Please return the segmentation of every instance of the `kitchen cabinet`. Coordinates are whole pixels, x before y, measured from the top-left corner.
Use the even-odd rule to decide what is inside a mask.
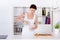
[[[18,35],[22,34],[23,23],[17,21],[16,18],[22,14],[24,10],[23,9],[22,7],[14,7],[14,35]]]

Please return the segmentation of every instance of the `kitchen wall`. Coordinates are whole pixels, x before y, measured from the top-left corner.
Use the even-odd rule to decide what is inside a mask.
[[[55,8],[55,7],[60,7],[59,5],[60,5],[59,1],[60,2],[59,0],[53,0],[53,1],[52,0],[0,0],[0,33],[1,35],[4,34],[5,35],[5,34],[12,35],[13,34],[13,7],[17,6],[17,7],[20,7],[21,6],[22,7],[23,6],[29,7],[31,4],[36,4],[38,7],[54,7]],[[58,21],[60,16],[59,16],[59,13],[54,13],[53,15],[54,15],[54,18],[53,18],[54,20],[53,21],[54,24],[56,23],[56,21]],[[56,15],[56,14],[58,14]],[[57,16],[58,15],[58,16]],[[57,19],[57,20],[56,20]]]

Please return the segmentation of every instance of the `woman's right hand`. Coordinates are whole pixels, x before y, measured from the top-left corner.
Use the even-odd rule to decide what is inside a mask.
[[[29,24],[29,22],[25,20],[24,19],[24,24]]]

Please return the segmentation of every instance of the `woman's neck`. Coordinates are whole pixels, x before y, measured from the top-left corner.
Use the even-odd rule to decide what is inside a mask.
[[[34,16],[34,13],[28,13],[28,15]]]
[[[29,19],[33,19],[34,15],[34,13],[28,13],[28,15],[27,15]]]
[[[34,16],[34,13],[30,13],[27,15]]]

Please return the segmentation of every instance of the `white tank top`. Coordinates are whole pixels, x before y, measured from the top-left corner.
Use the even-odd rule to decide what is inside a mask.
[[[28,19],[27,17],[27,13],[25,13],[25,18],[23,19],[29,22],[28,26],[32,27],[34,25],[35,19],[35,14],[33,18],[34,19]]]
[[[34,19],[28,19],[27,17],[27,13],[25,13],[25,18],[23,19],[29,22],[30,23],[26,25],[26,23],[23,28],[22,34],[23,38],[24,36],[27,37],[25,36],[29,37],[31,36],[32,37],[35,32],[34,30],[32,31],[28,28],[30,28],[34,26],[35,18],[35,14],[33,18]],[[30,36],[28,36],[28,35],[29,35]]]

